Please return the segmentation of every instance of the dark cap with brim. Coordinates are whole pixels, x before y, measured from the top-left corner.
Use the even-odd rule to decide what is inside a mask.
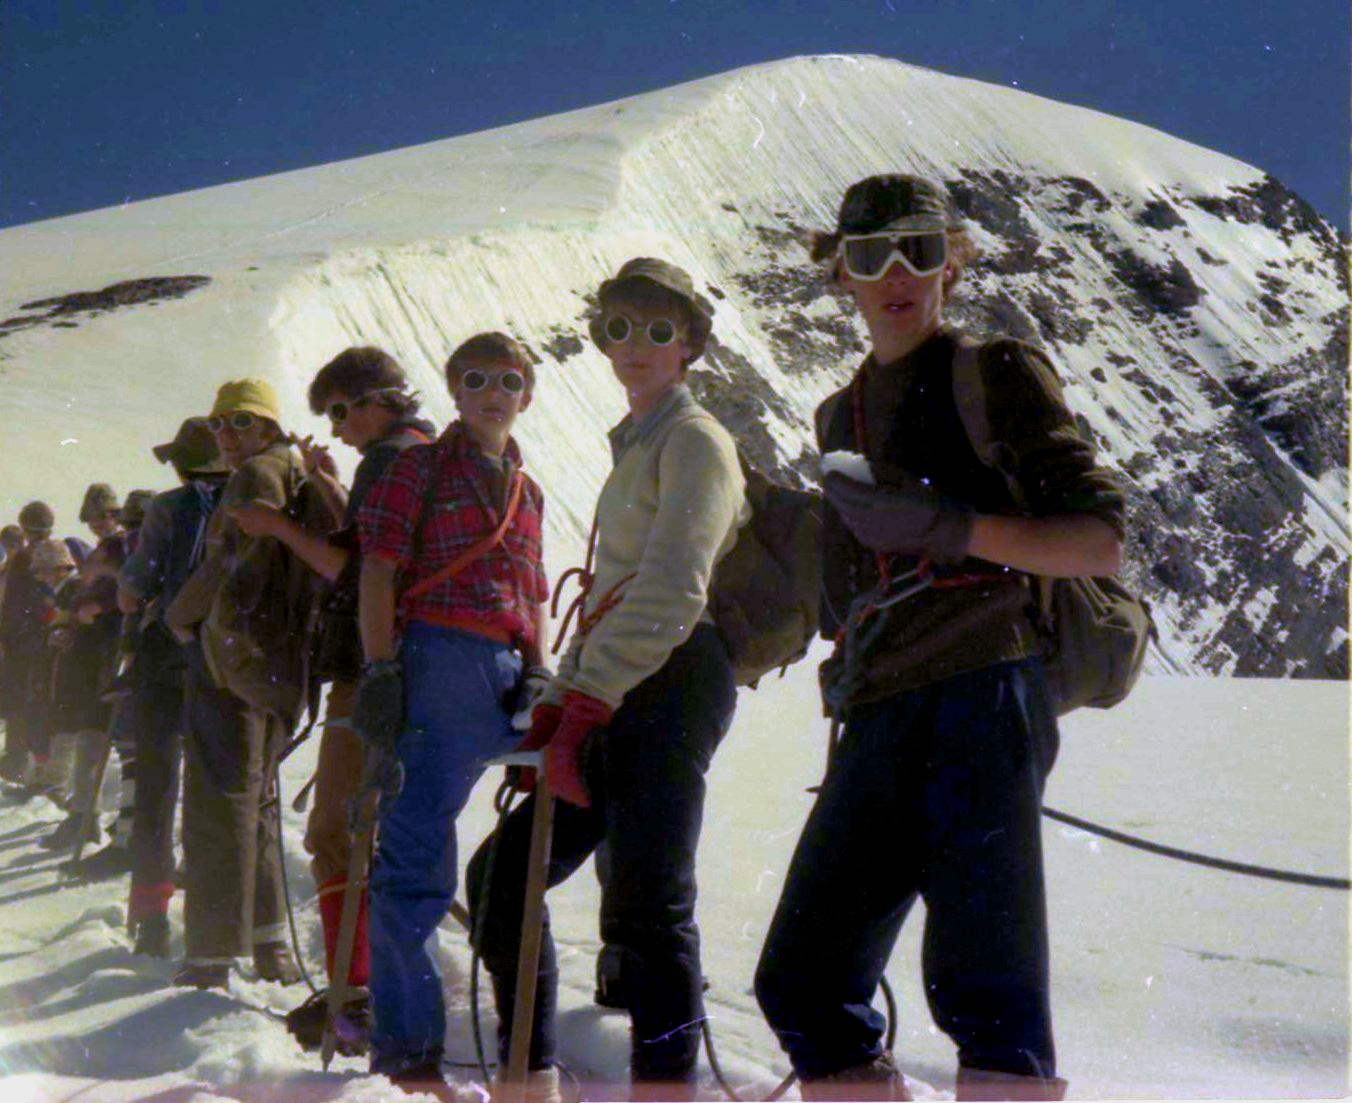
[[[680,267],[657,258],[639,257],[627,261],[615,276],[603,282],[598,290],[598,297],[603,299],[618,286],[632,280],[645,280],[671,291],[686,300],[695,312],[711,319],[714,313],[713,305],[696,291],[691,277]]]
[[[690,309],[692,317],[691,333],[687,336],[692,352],[691,362],[702,354],[712,326],[714,307],[705,297],[697,292],[690,275],[678,266],[657,258],[638,257],[627,261],[613,277],[603,282],[598,291],[598,299],[603,301],[623,285],[635,281],[645,281],[669,291],[684,300]],[[598,315],[591,320],[588,331],[597,347],[604,348],[606,344],[602,318]]]
[[[222,473],[229,469],[220,458],[215,438],[208,428],[204,418],[187,418],[181,425],[173,441],[153,447],[152,452],[160,463],[172,463],[178,470],[205,473]]]
[[[889,174],[870,177],[852,184],[842,199],[835,232],[852,235],[876,233],[888,230],[944,230],[949,224],[947,197],[942,187],[920,177],[901,174]]]

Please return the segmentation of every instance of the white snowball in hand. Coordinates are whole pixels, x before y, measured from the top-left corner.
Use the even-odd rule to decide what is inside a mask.
[[[830,473],[835,472],[857,481],[871,486],[875,485],[874,475],[866,458],[862,454],[845,451],[832,451],[823,455],[820,462],[820,472],[823,479]]]

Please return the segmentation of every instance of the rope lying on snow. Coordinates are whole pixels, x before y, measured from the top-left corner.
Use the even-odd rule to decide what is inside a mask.
[[[1351,887],[1348,879],[1292,872],[1218,858],[1159,844],[1101,826],[1045,806],[1042,811],[1048,818],[1131,847],[1166,857],[1228,872],[1289,883],[1347,891]]]

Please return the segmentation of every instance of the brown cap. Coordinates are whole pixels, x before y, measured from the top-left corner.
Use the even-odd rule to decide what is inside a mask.
[[[215,439],[207,427],[205,418],[189,418],[182,423],[173,441],[156,446],[151,450],[160,463],[170,462],[178,469],[187,472],[218,473],[229,470],[220,458]]]

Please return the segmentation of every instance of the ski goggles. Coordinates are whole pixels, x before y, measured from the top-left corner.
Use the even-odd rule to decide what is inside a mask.
[[[401,389],[396,387],[386,387],[369,392],[349,402],[342,400],[337,400],[329,404],[325,411],[327,418],[335,425],[342,424],[353,410],[366,406],[384,394],[403,393]]]
[[[636,329],[645,329],[648,342],[655,347],[666,347],[676,340],[678,329],[675,323],[665,318],[652,319],[644,326],[637,326],[624,316],[616,314],[605,320],[603,330],[608,342],[620,344],[627,342],[631,337]]]
[[[837,255],[846,273],[854,279],[870,282],[882,279],[894,260],[899,262],[913,275],[919,277],[928,276],[943,270],[947,257],[947,237],[943,231],[924,230],[920,231],[894,231],[863,235],[844,235],[838,247]]]
[[[472,394],[486,389],[494,377],[489,373],[480,369],[469,369],[462,374],[459,385]],[[505,393],[511,395],[519,395],[523,393],[526,383],[524,375],[516,370],[507,370],[496,375],[497,386]]]
[[[250,429],[258,419],[255,414],[245,411],[236,411],[226,415],[214,415],[206,419],[206,426],[211,433],[216,434],[224,430],[227,426],[238,432],[244,432]]]

